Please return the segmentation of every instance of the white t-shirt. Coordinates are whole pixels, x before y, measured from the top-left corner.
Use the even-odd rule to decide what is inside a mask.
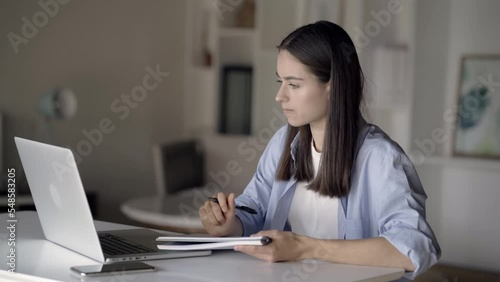
[[[338,211],[339,199],[322,196],[315,192],[307,189],[307,182],[297,182],[296,188],[294,194],[291,204],[288,217],[288,221],[291,227],[291,231],[297,234],[320,239],[338,239]],[[311,150],[315,177],[317,173],[321,157],[321,153],[317,152],[311,141]]]

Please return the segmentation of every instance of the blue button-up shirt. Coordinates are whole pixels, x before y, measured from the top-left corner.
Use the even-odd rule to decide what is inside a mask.
[[[442,252],[431,228],[425,218],[425,201],[427,197],[413,165],[399,145],[392,140],[378,127],[367,123],[363,119],[357,143],[356,156],[351,179],[351,190],[347,196],[341,198],[338,213],[338,238],[353,239],[384,237],[403,254],[410,258],[416,270],[405,274],[404,278],[412,279],[436,263]],[[258,214],[252,215],[236,209],[236,215],[242,222],[245,237],[263,230],[291,230],[287,220],[297,181],[293,176],[289,181],[278,181],[275,176],[285,142],[287,131],[286,126],[276,132],[268,144],[258,164],[256,172],[242,194],[236,200],[237,205],[244,205],[255,209]],[[292,157],[295,161],[298,140],[298,134],[291,144]]]

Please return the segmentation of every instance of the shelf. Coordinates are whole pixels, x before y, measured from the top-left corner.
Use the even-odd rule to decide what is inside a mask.
[[[245,37],[249,38],[254,37],[256,33],[255,29],[249,28],[237,28],[239,27],[232,28],[228,28],[224,27],[219,30],[219,36],[222,37]]]
[[[203,75],[211,75],[215,69],[214,68],[213,66],[194,65],[191,65],[186,68],[186,70],[187,72],[192,73]]]
[[[455,168],[462,168],[478,170],[500,171],[500,161],[498,160],[480,159],[476,158],[454,157],[428,157],[424,160],[424,164],[437,165]]]

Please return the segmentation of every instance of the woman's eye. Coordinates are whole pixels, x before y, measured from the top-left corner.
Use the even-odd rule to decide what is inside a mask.
[[[299,86],[295,84],[289,83],[288,85],[293,89],[297,89]],[[284,81],[277,79],[279,80],[276,80],[277,83],[281,83]]]

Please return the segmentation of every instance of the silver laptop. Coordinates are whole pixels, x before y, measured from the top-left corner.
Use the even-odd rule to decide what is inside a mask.
[[[50,241],[103,263],[126,261],[131,261],[211,255],[211,251],[168,251],[158,250],[155,240],[161,233],[141,228],[137,229],[117,230],[97,232],[93,220],[74,157],[71,150],[41,143],[21,138],[15,137],[15,141],[30,188],[45,237]]]

